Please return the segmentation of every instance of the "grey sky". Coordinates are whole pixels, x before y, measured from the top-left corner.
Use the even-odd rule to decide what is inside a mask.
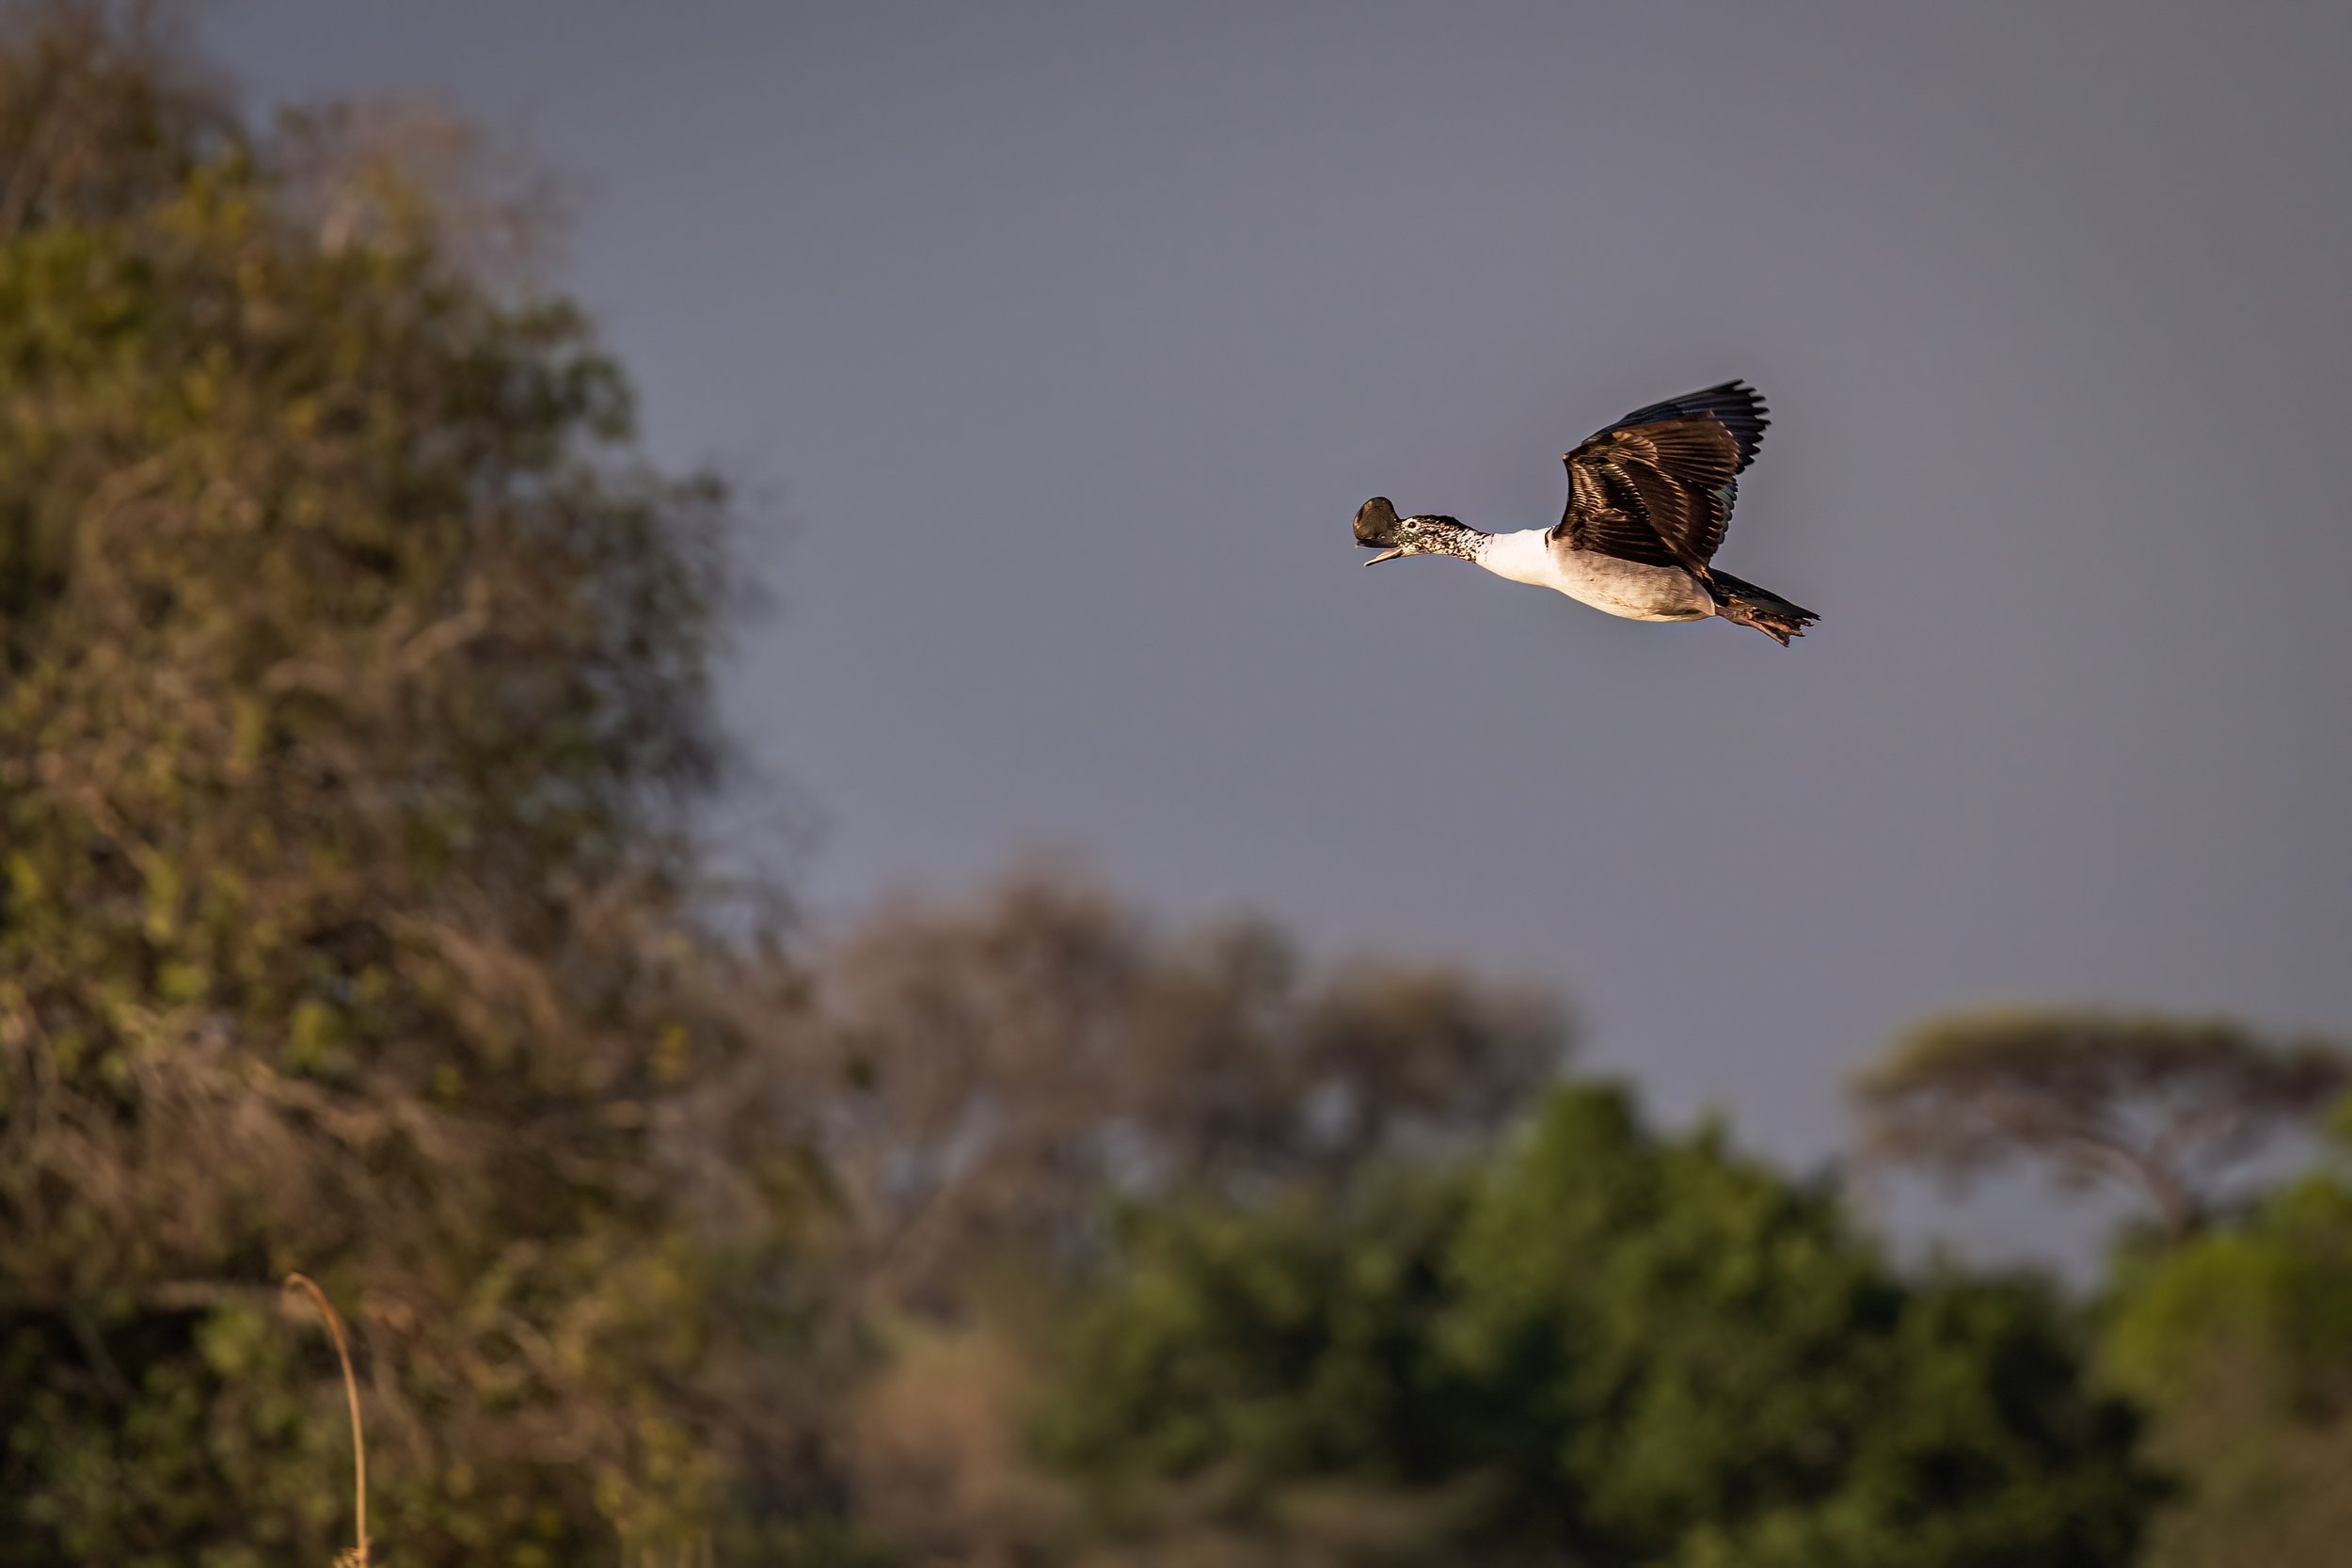
[[[2352,1025],[2352,844],[2344,613],[2352,570],[2342,470],[2352,449],[2352,7],[2308,5],[619,5],[570,0],[224,0],[204,31],[218,59],[268,96],[422,91],[520,137],[583,193],[566,277],[640,379],[655,450],[771,485],[798,532],[774,564],[783,612],[744,641],[726,696],[755,753],[819,803],[827,829],[802,887],[834,909],[891,884],[961,885],[1031,844],[1067,845],[1171,912],[1262,906],[1325,943],[1453,951],[1570,990],[1600,1062],[1631,1068],[1669,1116],[1724,1102],[1750,1140],[1809,1160],[1841,1138],[1837,1074],[1920,1010],[2002,995],[2125,1000],[2338,1028]],[[1765,389],[1776,420],[1720,559],[1824,615],[1791,651],[1732,626],[1640,626],[1441,561],[1359,571],[1345,525],[1370,493],[1502,529],[1557,518],[1565,448],[1629,407],[1736,375]]]

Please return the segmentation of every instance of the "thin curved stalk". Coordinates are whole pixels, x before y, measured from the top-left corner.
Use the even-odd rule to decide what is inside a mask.
[[[307,1275],[295,1271],[285,1277],[285,1289],[306,1292],[326,1324],[337,1349],[348,1403],[355,1454],[355,1497],[357,1544],[351,1553],[339,1556],[338,1562],[366,1568],[370,1560],[366,1513],[366,1466],[364,1442],[358,1389],[343,1327],[339,1315],[321,1288]]]

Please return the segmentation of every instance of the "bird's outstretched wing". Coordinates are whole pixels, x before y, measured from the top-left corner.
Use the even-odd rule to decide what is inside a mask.
[[[1571,490],[1562,522],[1549,532],[1553,543],[1644,564],[1682,567],[1703,578],[1722,540],[1736,497],[1736,476],[1753,460],[1769,421],[1760,393],[1738,381],[1638,410],[1593,436],[1565,456]]]

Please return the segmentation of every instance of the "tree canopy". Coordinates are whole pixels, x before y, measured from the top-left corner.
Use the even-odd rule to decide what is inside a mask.
[[[444,263],[429,226],[324,229],[277,166],[283,147],[99,9],[65,6],[0,39],[0,1561],[325,1559],[336,1501],[331,1384],[287,1381],[297,1340],[277,1311],[277,1277],[299,1266],[357,1309],[384,1455],[380,1527],[412,1562],[581,1548],[594,1534],[687,1539],[707,1528],[726,1479],[782,1450],[777,1361],[749,1354],[782,1327],[778,1210],[681,1179],[742,1133],[738,1177],[766,1158],[715,1087],[747,1057],[758,963],[701,921],[676,810],[717,773],[707,677],[721,601],[722,493],[707,481],[658,476],[631,456],[627,385],[561,301],[501,299]]]
[[[1066,1265],[1099,1256],[1106,1195],[1264,1196],[1299,1186],[1335,1193],[1378,1161],[1454,1150],[1499,1133],[1569,1058],[1565,1013],[1549,994],[1436,964],[1363,956],[1331,967],[1310,964],[1289,937],[1265,922],[1243,919],[1170,931],[1085,879],[1040,863],[1018,871],[967,902],[897,899],[809,955],[807,985],[824,1061],[840,1074],[821,1149],[870,1257],[873,1286],[891,1301],[940,1303],[974,1269],[1009,1256]]]
[[[2183,1479],[2182,1497],[2159,1519],[2148,1560],[2152,1568],[2211,1568],[2256,1560],[2286,1568],[2316,1568],[2341,1560],[2352,1519],[2352,1493],[2343,1482],[2352,1468],[2352,1115],[2341,1114],[2321,1165],[2259,1198],[2243,1219],[2136,1264],[2116,1282],[2105,1355],[2115,1382],[2154,1412],[2154,1453]]]
[[[2041,1287],[1999,1278],[1903,1280],[1847,1228],[1829,1190],[1788,1181],[1728,1150],[1715,1131],[1665,1138],[1642,1127],[1621,1091],[1592,1086],[1562,1090],[1494,1162],[1391,1191],[1334,1222],[1295,1210],[1190,1209],[1151,1217],[1134,1232],[1135,1265],[1087,1318],[1046,1426],[1056,1451],[1099,1479],[1105,1503],[1147,1537],[1172,1505],[1186,1528],[1272,1534],[1305,1551],[1351,1556],[1312,1499],[1336,1488],[1423,1498],[1422,1552],[1461,1559],[1705,1565],[2127,1563],[2154,1485],[2133,1458],[2135,1422],[2126,1406],[2091,1391],[2063,1312]]]
[[[2068,1184],[2118,1186],[2146,1201],[2168,1234],[2180,1239],[2197,1230],[2226,1197],[2226,1182],[2250,1158],[2274,1146],[2280,1134],[2310,1124],[2352,1085],[2352,1053],[2318,1038],[2273,1039],[2233,1021],[2058,1008],[1995,1008],[1947,1015],[1915,1025],[1851,1080],[1866,1162],[1918,1166],[1959,1181],[2015,1161],[2039,1161]]]

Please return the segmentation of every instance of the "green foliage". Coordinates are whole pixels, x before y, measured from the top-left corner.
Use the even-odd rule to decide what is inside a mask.
[[[2339,1561],[2352,1527],[2352,1190],[2329,1169],[2249,1199],[2243,1175],[2254,1160],[2325,1123],[2340,1141],[2352,1126],[2352,1057],[2328,1040],[2271,1037],[2234,1021],[2074,1009],[1983,1009],[1925,1021],[1858,1074],[1854,1085],[1867,1156],[1959,1179],[2011,1162],[2037,1161],[2069,1185],[2107,1184],[2139,1196],[2160,1223],[2153,1231],[2127,1234],[2111,1254],[2102,1359],[2112,1383],[2150,1412],[2149,1453],[2178,1481],[2179,1494],[2153,1525],[2147,1560],[2156,1568],[2217,1568],[2255,1560],[2289,1568]]]
[[[1305,1210],[1175,1210],[1137,1223],[1133,1265],[1090,1309],[1042,1424],[1048,1452],[1094,1478],[1113,1526],[1149,1531],[1152,1487],[1214,1491],[1218,1519],[1284,1530],[1286,1496],[1334,1481],[1428,1496],[1455,1555],[1567,1553],[1574,1561],[1634,1564],[2118,1564],[2129,1561],[2153,1484],[2135,1465],[2130,1413],[2090,1391],[2063,1314],[2040,1288],[2001,1279],[1902,1281],[1844,1227],[1835,1197],[1731,1154],[1712,1131],[1676,1140],[1645,1132],[1616,1090],[1561,1090],[1517,1147],[1482,1171],[1396,1188],[1337,1217]]]
[[[321,225],[258,138],[91,8],[61,7],[0,40],[0,1562],[326,1560],[349,1513],[339,1391],[315,1329],[278,1307],[277,1278],[300,1266],[345,1304],[361,1337],[379,1454],[376,1532],[405,1562],[528,1563],[702,1538],[752,1485],[787,1510],[805,1500],[788,1357],[817,1320],[791,1270],[789,1164],[761,1155],[754,1094],[765,960],[704,924],[675,809],[715,774],[706,673],[723,578],[721,498],[709,483],[648,474],[630,454],[628,389],[566,305],[499,299],[445,264],[429,227]]]
[[[1627,1560],[1743,1563],[2084,1563],[2127,1561],[2146,1488],[2129,1462],[2130,1417],[2088,1393],[2061,1313],[2039,1288],[1994,1279],[1901,1280],[1847,1229],[1831,1192],[1788,1182],[1726,1150],[1712,1129],[1677,1141],[1643,1132],[1618,1095],[1590,1090],[1563,1096],[1486,1188],[1459,1252],[1465,1346],[1496,1395],[1525,1383],[1550,1389],[1557,1404],[1522,1457],[1532,1510],[1566,1490],[1590,1549]]]
[[[2160,1519],[2149,1560],[2153,1568],[2215,1568],[2251,1561],[2290,1568],[2339,1563],[2352,1528],[2352,1184],[2341,1169],[2322,1169],[2266,1196],[2243,1221],[2128,1268],[2117,1288],[2106,1355],[2115,1381],[2154,1411],[2155,1452],[2183,1478],[2184,1497]]]
[[[1254,1210],[1185,1202],[1131,1212],[1125,1232],[1127,1264],[1107,1294],[1084,1316],[1072,1349],[1073,1372],[1040,1429],[1047,1451],[1062,1460],[1140,1476],[1182,1476],[1223,1468],[1253,1483],[1337,1471],[1404,1485],[1429,1484],[1456,1467],[1450,1451],[1457,1377],[1432,1332],[1450,1297],[1440,1267],[1466,1193],[1458,1180],[1392,1180],[1354,1201],[1341,1224],[1320,1204],[1295,1198]]]

